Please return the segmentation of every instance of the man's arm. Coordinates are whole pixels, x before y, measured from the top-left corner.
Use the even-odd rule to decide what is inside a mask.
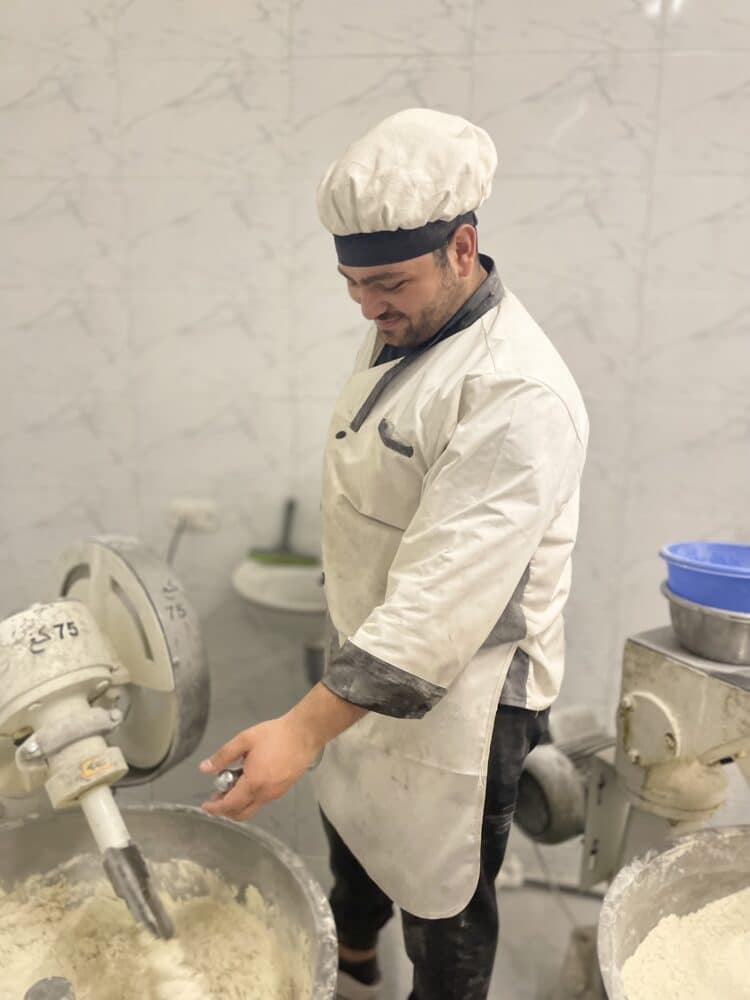
[[[367,713],[366,709],[350,703],[339,697],[320,682],[288,712],[279,718],[267,721],[240,732],[200,765],[203,774],[215,774],[243,756],[243,774],[232,789],[223,796],[217,795],[201,805],[205,812],[238,820],[248,819],[263,806],[285,794],[308,769],[329,740],[338,735]]]

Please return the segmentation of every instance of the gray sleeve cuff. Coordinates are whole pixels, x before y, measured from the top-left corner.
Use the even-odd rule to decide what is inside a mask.
[[[372,711],[397,718],[416,719],[423,717],[446,694],[446,689],[417,677],[364,651],[347,640],[331,659],[322,682],[332,692],[346,701]]]

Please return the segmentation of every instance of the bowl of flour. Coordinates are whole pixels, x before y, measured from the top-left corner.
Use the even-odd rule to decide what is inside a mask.
[[[264,831],[215,817],[189,806],[162,805],[123,808],[124,821],[147,859],[155,887],[176,929],[170,941],[158,940],[136,923],[105,877],[87,825],[79,810],[0,826],[0,1000],[18,1000],[32,984],[45,977],[60,976],[72,982],[77,1000],[326,1000],[334,997],[337,957],[335,930],[329,906],[321,889],[294,853]]]
[[[602,907],[598,935],[598,952],[602,976],[609,1000],[750,1000],[750,825],[701,830],[678,839],[672,847],[662,853],[651,853],[623,868],[609,887]]]

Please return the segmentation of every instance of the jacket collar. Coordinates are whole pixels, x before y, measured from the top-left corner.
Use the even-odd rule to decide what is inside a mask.
[[[386,345],[377,357],[376,365],[400,358],[399,362],[387,370],[373,388],[350,424],[351,431],[358,431],[381,395],[398,374],[438,343],[474,324],[483,314],[500,303],[504,295],[504,289],[494,262],[489,256],[480,253],[479,258],[482,265],[488,273],[483,282],[474,292],[432,337],[415,348],[398,348]]]

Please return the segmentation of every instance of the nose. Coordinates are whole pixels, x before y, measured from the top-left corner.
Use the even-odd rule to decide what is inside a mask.
[[[362,288],[359,292],[359,302],[363,316],[368,320],[373,320],[389,313],[389,306],[382,293],[374,289]]]

